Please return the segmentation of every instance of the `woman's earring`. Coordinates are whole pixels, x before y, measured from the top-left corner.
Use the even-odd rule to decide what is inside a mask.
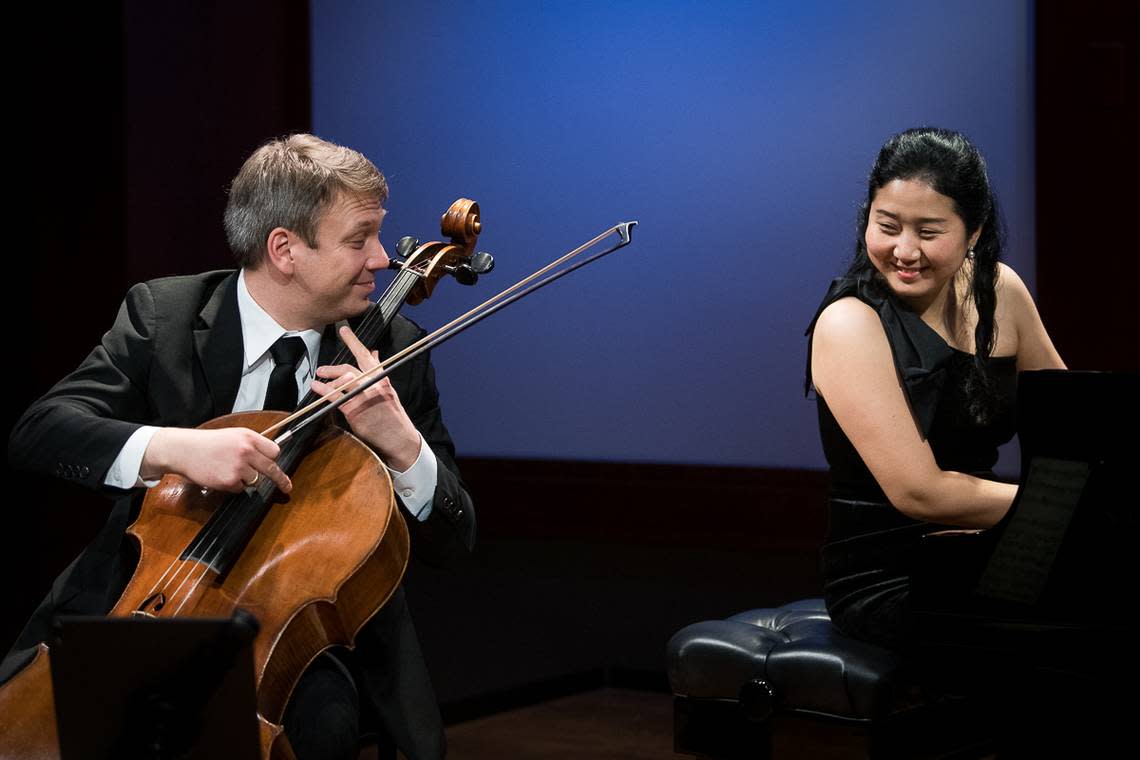
[[[973,247],[969,247],[967,252],[965,258],[970,261],[974,260],[975,256]]]

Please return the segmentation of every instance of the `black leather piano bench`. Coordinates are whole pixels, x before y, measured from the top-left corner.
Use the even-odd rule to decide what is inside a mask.
[[[704,758],[872,758],[983,757],[992,752],[992,717],[969,700],[944,695],[936,698],[922,692],[906,660],[891,651],[846,637],[833,627],[822,599],[809,599],[770,609],[751,610],[723,619],[688,625],[673,636],[668,645],[668,673],[674,696],[674,750]]]

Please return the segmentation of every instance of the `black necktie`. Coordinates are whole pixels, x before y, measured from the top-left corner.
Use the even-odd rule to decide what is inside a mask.
[[[296,372],[299,361],[306,354],[307,348],[302,338],[294,336],[288,337],[282,336],[269,348],[275,363],[268,383],[265,401],[263,408],[267,410],[292,411],[296,408],[299,396],[296,380]]]

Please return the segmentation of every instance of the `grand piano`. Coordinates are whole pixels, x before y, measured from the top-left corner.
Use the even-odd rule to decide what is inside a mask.
[[[1091,729],[1093,738],[1125,731],[1119,722],[1130,720],[1140,693],[1132,606],[1137,602],[1140,559],[1137,526],[1140,508],[1140,374],[1046,370],[1019,375],[1017,424],[1022,454],[1018,493],[1005,518],[985,531],[944,531],[926,536],[911,589],[920,660],[933,680],[951,691],[991,699],[996,708],[1009,713],[1011,725],[1048,742],[1048,726]]]

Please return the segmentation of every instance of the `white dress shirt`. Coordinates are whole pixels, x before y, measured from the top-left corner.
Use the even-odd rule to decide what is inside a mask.
[[[251,296],[246,286],[243,269],[238,278],[237,297],[242,331],[244,355],[242,375],[232,412],[260,410],[263,406],[273,362],[269,349],[281,336],[299,336],[305,343],[307,351],[297,366],[298,402],[306,395],[315,376],[322,333],[314,330],[288,331],[279,325]],[[437,481],[438,461],[422,436],[418,459],[406,471],[398,472],[389,467],[394,489],[408,511],[420,521],[425,521],[431,513],[433,496]],[[104,479],[104,485],[121,488],[156,485],[157,481],[143,481],[139,476],[142,460],[149,442],[158,428],[151,426],[142,426],[134,432],[120,451]]]

